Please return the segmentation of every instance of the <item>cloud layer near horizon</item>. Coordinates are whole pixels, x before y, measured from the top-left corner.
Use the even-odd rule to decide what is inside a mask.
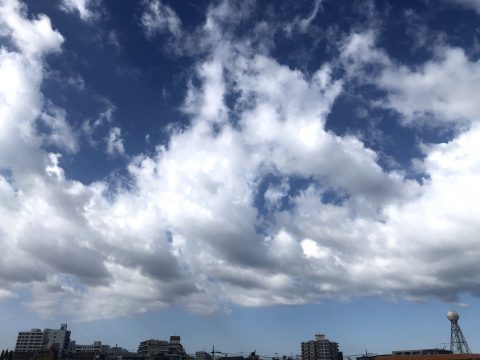
[[[280,64],[268,53],[268,45],[251,40],[267,31],[260,26],[243,39],[235,38],[231,30],[249,15],[249,6],[239,7],[228,1],[209,7],[204,24],[192,34],[187,33],[174,10],[159,1],[144,2],[140,25],[150,39],[157,33],[169,33],[171,50],[176,54],[193,52],[187,47],[195,40],[204,55],[197,64],[182,107],[190,120],[188,127],[170,127],[168,145],[157,145],[155,153],[128,155],[128,181],[98,181],[88,184],[72,179],[62,167],[62,154],[82,152],[79,132],[68,122],[68,114],[45,98],[41,90],[49,56],[61,56],[64,39],[45,14],[28,18],[25,6],[14,0],[0,0],[0,35],[11,43],[0,49],[0,244],[3,250],[0,265],[0,299],[9,299],[27,290],[26,306],[45,318],[60,314],[83,320],[115,317],[178,304],[200,313],[227,311],[231,305],[256,306],[317,302],[329,298],[345,299],[354,296],[382,296],[421,300],[434,296],[454,302],[463,291],[480,296],[479,244],[480,162],[476,154],[480,140],[478,84],[478,63],[470,61],[462,49],[444,45],[436,56],[415,69],[395,62],[375,42],[375,30],[351,33],[338,44],[339,55],[310,74]],[[418,144],[423,156],[413,161],[411,169],[383,169],[378,154],[354,134],[338,135],[326,129],[326,120],[336,99],[350,82],[371,84],[387,93],[376,106],[398,112],[402,127],[444,127],[455,132],[450,141],[436,144]],[[120,126],[112,124],[107,140],[107,154],[126,154]],[[86,2],[63,1],[66,10],[87,14]],[[309,20],[302,22],[302,32],[308,32]],[[321,10],[317,1],[312,16]],[[344,76],[334,75],[340,66]]]

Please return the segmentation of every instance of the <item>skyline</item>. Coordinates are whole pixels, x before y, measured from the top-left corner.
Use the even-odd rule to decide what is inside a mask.
[[[396,309],[400,314],[401,321],[393,324],[390,305],[381,301],[374,302],[364,299],[360,306],[365,310],[365,314],[359,314],[348,304],[325,304],[321,306],[310,305],[301,310],[307,313],[318,310],[307,323],[304,315],[294,307],[288,307],[279,312],[283,315],[278,317],[278,310],[271,308],[258,308],[253,310],[237,309],[232,313],[232,317],[218,317],[206,319],[200,316],[194,318],[176,309],[167,313],[157,313],[153,318],[147,314],[120,320],[108,320],[67,324],[72,332],[71,339],[80,344],[89,344],[96,340],[112,346],[117,345],[134,352],[141,341],[152,338],[159,339],[167,339],[172,335],[182,336],[182,343],[189,354],[199,351],[210,351],[213,345],[217,351],[230,354],[245,354],[255,350],[259,354],[267,356],[280,355],[298,355],[301,341],[313,340],[315,334],[325,334],[329,340],[338,342],[340,351],[346,356],[360,355],[366,352],[377,354],[388,354],[393,351],[426,348],[449,348],[450,336],[450,324],[445,313],[438,315],[445,303],[438,302],[432,307],[435,311],[426,315],[424,304],[399,303]],[[475,319],[480,313],[463,307],[460,311],[460,325],[473,353],[478,353],[480,342],[473,334],[478,333],[480,327],[475,324]],[[52,321],[45,322],[39,319],[34,328],[58,328],[59,324]],[[16,334],[5,328],[3,332],[8,333],[15,345]],[[325,323],[329,330],[316,329],[318,323]],[[289,326],[304,329],[297,333],[292,333]],[[269,319],[268,323],[259,323],[258,318]],[[20,332],[31,329],[17,325]],[[267,331],[271,333],[267,339],[261,336]],[[239,341],[245,346],[232,345]],[[160,321],[166,321],[166,325]],[[183,326],[188,322],[189,326]]]
[[[480,91],[480,2],[469,0],[341,1],[325,0],[264,2],[255,0],[143,1],[85,0],[0,0],[0,321],[0,345],[10,348],[16,332],[34,327],[53,327],[67,322],[80,342],[102,341],[130,348],[143,339],[180,335],[189,352],[213,346],[227,352],[245,351],[298,353],[299,344],[321,331],[347,355],[368,352],[386,353],[407,347],[441,347],[450,334],[446,312],[453,308],[460,312],[460,323],[472,350],[480,352],[480,330],[474,323],[480,316],[480,207]]]

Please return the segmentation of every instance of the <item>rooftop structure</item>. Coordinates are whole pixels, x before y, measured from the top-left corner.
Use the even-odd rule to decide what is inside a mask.
[[[157,353],[165,352],[167,351],[168,341],[155,339],[150,339],[140,342],[140,343],[138,347],[137,354],[145,356],[159,354]]]
[[[455,354],[452,353],[448,354],[430,354],[408,355],[377,355],[376,360],[480,360],[480,354]]]
[[[78,344],[73,344],[75,345],[71,347],[72,352],[77,353],[85,352],[104,353],[109,351],[110,350],[110,346],[103,344],[103,346],[101,341],[94,341],[93,344],[88,344],[84,345]]]
[[[187,360],[188,356],[185,351],[180,341],[181,340],[180,336],[171,336],[169,341],[154,339],[145,340],[140,343],[137,352],[138,355],[148,357],[157,360]]]
[[[212,355],[209,353],[205,351],[199,351],[195,353],[195,360],[213,360]]]
[[[449,354],[453,353],[450,350],[435,348],[431,349],[425,349],[405,350],[393,351],[392,354],[395,355],[428,355],[445,354]]]

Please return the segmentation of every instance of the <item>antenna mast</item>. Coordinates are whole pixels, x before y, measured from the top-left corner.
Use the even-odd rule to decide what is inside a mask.
[[[447,313],[447,317],[451,323],[451,332],[450,349],[453,353],[460,354],[471,354],[468,344],[458,323],[459,315],[456,311],[452,310]]]

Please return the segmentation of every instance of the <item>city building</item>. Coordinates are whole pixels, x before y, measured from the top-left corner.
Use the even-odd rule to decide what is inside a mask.
[[[213,360],[211,354],[205,351],[199,351],[195,353],[195,360]]]
[[[393,351],[392,354],[395,355],[427,355],[448,354],[452,354],[452,351],[444,349],[434,348],[432,349],[423,349],[407,350],[403,350]]]
[[[180,336],[171,336],[169,341],[155,339],[151,339],[140,342],[137,352],[138,355],[143,356],[151,360],[186,360],[190,359],[182,345]]]
[[[343,360],[343,355],[339,350],[338,343],[330,341],[322,334],[315,335],[315,340],[304,342],[301,343],[301,348],[302,360]]]
[[[43,331],[39,329],[32,329],[29,331],[22,331],[18,333],[13,359],[16,360],[31,360],[29,359],[43,360],[58,359],[66,357],[68,353],[70,340],[70,332],[67,328],[67,324],[61,324],[60,329],[44,329]]]
[[[421,354],[399,355],[393,355],[395,354],[387,355],[377,355],[376,360],[480,360],[480,354],[465,354],[443,353],[436,354]]]
[[[110,347],[109,354],[113,355],[114,356],[125,356],[134,354],[135,353],[130,353],[128,350],[118,346],[119,345],[114,345],[116,346]]]
[[[241,356],[224,356],[222,357],[214,359],[216,360],[245,360],[245,357]]]
[[[84,352],[103,353],[109,352],[111,346],[107,345],[102,345],[102,341],[94,341],[93,344],[81,345],[74,344],[74,346],[70,346],[71,351],[75,352],[76,353]]]
[[[358,357],[356,357],[356,360],[376,360],[376,355],[374,354],[370,354],[366,352],[366,353]]]
[[[22,331],[18,333],[17,340],[15,348],[15,352],[33,352],[42,349],[49,349],[53,347],[62,351],[68,349],[70,338],[70,332],[67,328],[67,324],[61,324],[60,329],[44,329],[43,331],[39,329],[32,329],[29,331]]]
[[[22,331],[18,333],[17,340],[15,348],[15,352],[31,352],[39,350],[43,347],[43,342],[44,332],[40,329],[32,329],[29,331]]]
[[[35,351],[31,352],[14,352],[13,360],[57,360],[58,358],[58,353],[59,355],[58,349],[52,349],[40,348]]]
[[[168,350],[168,341],[162,340],[152,339],[151,339],[140,342],[138,347],[137,354],[139,355],[146,356],[150,356],[159,354],[163,352],[167,352]]]
[[[53,344],[58,344],[58,349],[62,351],[67,350],[70,342],[71,331],[67,329],[67,324],[61,324],[60,329],[44,329],[44,347],[48,349],[52,348]]]

